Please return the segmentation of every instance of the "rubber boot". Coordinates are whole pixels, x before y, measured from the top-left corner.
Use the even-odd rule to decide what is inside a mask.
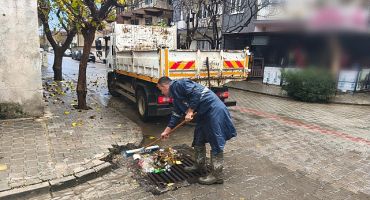
[[[204,146],[194,146],[195,156],[195,161],[194,165],[187,167],[189,166],[184,167],[184,170],[187,172],[192,172],[199,171],[197,172],[205,173],[206,171],[206,147]]]
[[[223,162],[224,164],[223,152],[213,155],[211,152],[211,162],[212,164],[211,171],[208,175],[204,177],[200,177],[198,180],[200,184],[206,185],[217,184],[222,184],[223,182]]]

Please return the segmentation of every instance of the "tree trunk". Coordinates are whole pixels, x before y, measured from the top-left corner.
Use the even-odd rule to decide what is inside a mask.
[[[339,40],[337,36],[331,36],[329,39],[329,46],[331,54],[331,71],[334,75],[338,75],[340,70],[340,64],[341,54],[341,49]]]
[[[60,47],[59,47],[55,49],[54,50],[54,60],[53,65],[54,77],[54,81],[62,81],[63,77],[62,76],[62,65],[63,55],[64,53]]]
[[[95,36],[96,29],[91,29],[87,30],[83,30],[82,32],[84,39],[84,43],[83,52],[79,66],[79,71],[77,88],[76,89],[78,101],[78,109],[82,109],[87,110],[88,108],[86,101],[87,88],[86,79],[86,71],[89,55]]]
[[[186,48],[189,49],[190,49],[191,44],[192,40],[190,34],[187,34],[186,39]]]

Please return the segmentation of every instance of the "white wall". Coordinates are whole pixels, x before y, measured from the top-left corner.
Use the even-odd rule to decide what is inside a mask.
[[[18,103],[23,106],[24,111],[30,115],[39,116],[43,113],[42,93],[41,70],[39,48],[38,28],[37,7],[37,0],[1,0],[0,9],[0,84],[0,102],[5,102]]]

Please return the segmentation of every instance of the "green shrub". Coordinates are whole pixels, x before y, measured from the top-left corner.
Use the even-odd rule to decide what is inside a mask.
[[[294,99],[307,102],[319,102],[321,103],[328,102],[331,97],[335,94],[336,88],[336,82],[333,76],[327,71],[319,69],[313,68],[306,69],[293,71],[283,71],[282,76],[283,84],[282,89],[286,91],[288,95]]]

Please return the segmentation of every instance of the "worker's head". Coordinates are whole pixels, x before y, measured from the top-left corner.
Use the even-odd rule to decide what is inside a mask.
[[[169,92],[170,84],[172,80],[168,77],[166,76],[164,76],[160,78],[157,83],[157,86],[163,95],[168,96],[169,96]]]

